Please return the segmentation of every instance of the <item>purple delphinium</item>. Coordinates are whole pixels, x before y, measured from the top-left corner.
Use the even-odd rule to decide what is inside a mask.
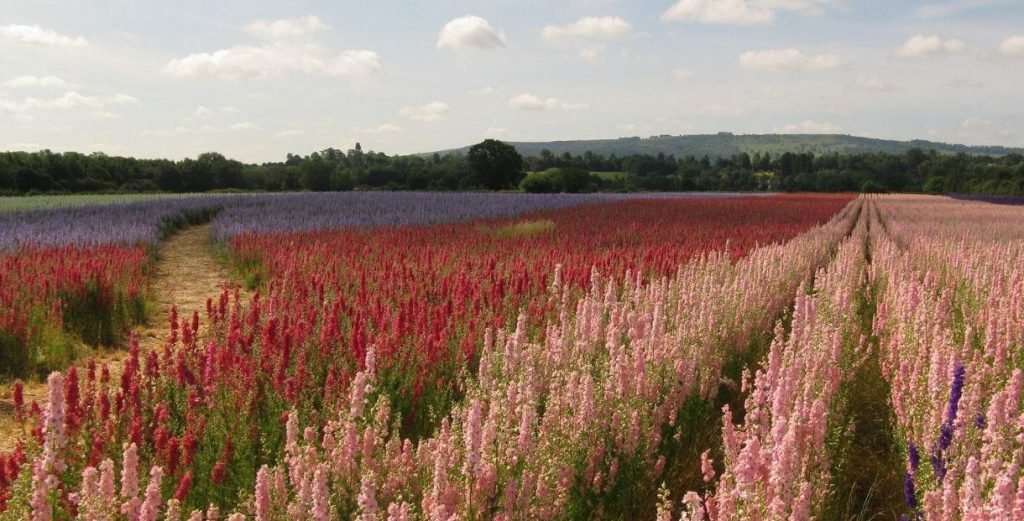
[[[904,497],[908,507],[912,510],[916,510],[918,506],[916,495],[914,478],[910,473],[906,473],[904,480]]]
[[[153,244],[159,240],[164,232],[189,216],[213,213],[230,204],[235,204],[240,201],[239,196],[197,196],[122,203],[87,205],[76,207],[41,209],[0,213],[0,252],[27,246],[53,247],[80,246]]]
[[[919,468],[920,464],[920,453],[916,445],[911,441],[908,446],[908,457],[910,468],[912,473],[916,474]]]
[[[243,204],[229,206],[213,220],[214,237],[219,240],[226,240],[244,233],[294,232],[364,227],[423,225],[492,218],[506,218],[536,211],[562,208],[590,203],[615,201],[624,197],[604,195],[461,193],[385,192],[343,192],[339,193],[309,193],[264,195],[251,198]]]
[[[947,470],[947,464],[944,454],[951,444],[955,430],[955,423],[965,381],[965,369],[961,362],[957,362],[954,367],[949,400],[945,420],[941,426],[938,441],[931,457],[931,463],[937,477],[940,482],[944,480]]]
[[[953,380],[951,384],[951,389],[947,412],[946,423],[951,425],[955,422],[958,412],[959,403],[961,399],[965,376],[965,369],[961,362],[956,362],[953,373]]]
[[[41,246],[93,246],[107,244],[153,244],[161,239],[163,233],[191,215],[213,215],[213,237],[218,240],[226,240],[243,233],[291,232],[363,227],[423,225],[492,218],[509,218],[531,212],[634,198],[729,198],[741,194],[670,194],[614,195],[406,192],[337,192],[317,193],[249,194],[171,198],[125,203],[100,204],[66,208],[44,209],[0,213],[0,252],[28,245]]]

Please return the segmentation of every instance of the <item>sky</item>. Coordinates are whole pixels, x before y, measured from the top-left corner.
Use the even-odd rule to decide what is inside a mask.
[[[361,141],[363,149],[399,154],[449,149],[493,138],[517,142],[712,133],[840,133],[890,139],[922,139],[978,145],[1024,146],[1024,0],[353,0],[307,1],[0,0],[0,150],[49,150],[178,159],[213,150],[246,162],[282,161],[288,153],[304,154],[330,147],[346,149]]]

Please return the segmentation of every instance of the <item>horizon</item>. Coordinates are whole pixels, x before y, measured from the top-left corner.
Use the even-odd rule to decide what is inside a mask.
[[[511,142],[572,141],[667,135],[738,134],[836,134],[901,141],[921,140],[976,146],[1024,147],[1024,114],[1015,85],[1024,84],[1024,4],[1006,0],[956,0],[913,2],[818,0],[671,0],[633,4],[619,0],[576,0],[560,3],[448,0],[424,7],[388,0],[368,6],[320,2],[284,5],[234,1],[213,6],[191,1],[171,6],[150,2],[96,6],[58,0],[7,5],[0,27],[0,150],[101,152],[117,156],[180,159],[211,151],[248,163],[281,162],[288,153],[305,154],[344,143],[397,156],[461,148],[489,137]]]
[[[236,160],[244,164],[259,165],[285,162],[289,154],[304,157],[330,149],[347,152],[358,144],[363,152],[383,153],[389,157],[408,156],[422,156],[436,154],[460,153],[477,143],[471,143],[442,149],[405,153],[390,153],[364,146],[360,141],[344,145],[329,145],[313,150],[297,152],[288,152],[280,158],[253,162],[239,159],[217,150],[206,150],[190,156],[177,157],[155,156],[137,156],[109,153],[99,150],[84,152],[80,150],[57,150],[43,147],[32,150],[10,150],[0,149],[0,153],[13,152],[32,153],[46,151],[57,154],[70,153],[78,153],[86,155],[101,154],[109,156],[158,161],[165,160],[178,161],[195,158],[199,155],[207,153],[219,153],[229,160]],[[795,133],[739,133],[728,131],[682,134],[667,134],[644,136],[621,136],[580,140],[568,139],[557,139],[546,141],[527,141],[497,140],[514,145],[527,145],[587,142],[610,142],[637,139],[641,140],[681,138],[726,135],[737,137],[752,136],[777,136],[781,137],[820,136],[834,136],[904,143],[923,142],[953,147],[994,148],[1005,148],[1015,153],[1024,152],[1024,146],[1019,147],[1000,145],[971,145],[922,139],[897,140],[854,135],[845,133],[823,134]],[[672,156],[684,157],[689,154],[668,154]],[[926,152],[934,149],[922,149]]]

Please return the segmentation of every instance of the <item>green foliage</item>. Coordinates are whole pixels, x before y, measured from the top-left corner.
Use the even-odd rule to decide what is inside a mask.
[[[889,191],[887,189],[874,180],[869,179],[862,184],[860,191],[867,194],[887,193]]]
[[[523,159],[513,146],[493,139],[487,139],[469,149],[467,157],[471,173],[484,187],[495,190],[516,188],[523,177]]]
[[[551,176],[546,172],[531,172],[521,181],[519,188],[523,191],[529,193],[553,193],[556,191],[554,182]]]
[[[313,191],[331,191],[332,175],[335,169],[331,164],[321,159],[318,154],[314,154],[310,159],[304,162],[301,167],[300,185],[303,189]]]
[[[584,193],[595,192],[605,183],[601,177],[592,174],[583,168],[575,167],[558,168],[553,167],[541,172],[530,172],[519,185],[520,190],[530,193]]]
[[[561,153],[523,143],[514,146],[490,139],[462,152],[407,156],[390,156],[356,147],[347,151],[329,148],[304,156],[289,154],[284,162],[246,165],[212,152],[180,161],[138,159],[45,151],[0,153],[0,194],[49,194],[123,192],[156,192],[265,191],[381,189],[392,190],[438,190],[519,189],[531,193],[611,191],[740,191],[857,192],[865,186],[882,187],[887,191],[1008,195],[1024,196],[1024,155],[1010,148],[941,146],[926,142],[895,144],[845,136],[685,136],[686,147],[676,148],[661,146],[684,138],[662,137],[645,140],[616,140],[622,147],[606,147],[602,140],[549,144]],[[0,212],[10,208],[9,198],[0,197]],[[594,148],[576,153],[576,145]],[[727,147],[709,146],[715,143],[733,143]],[[108,196],[113,200],[131,200],[122,196]]]

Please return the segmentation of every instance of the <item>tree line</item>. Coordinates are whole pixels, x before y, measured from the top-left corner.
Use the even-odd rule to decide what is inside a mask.
[[[363,150],[359,144],[346,151],[330,148],[304,156],[288,154],[285,161],[249,165],[212,152],[179,161],[109,156],[101,153],[0,152],[0,194],[147,192],[270,191],[338,191],[358,189],[413,190],[518,190],[537,192],[654,191],[791,191],[826,192],[879,191],[1011,195],[1024,196],[1024,157],[1020,153],[997,157],[960,154],[949,154],[913,149],[901,154],[873,153],[815,155],[811,153],[741,153],[718,158],[664,155],[604,155],[592,153],[555,155],[544,149],[538,156],[521,157],[511,145],[489,139],[471,148],[467,154],[393,155]]]

